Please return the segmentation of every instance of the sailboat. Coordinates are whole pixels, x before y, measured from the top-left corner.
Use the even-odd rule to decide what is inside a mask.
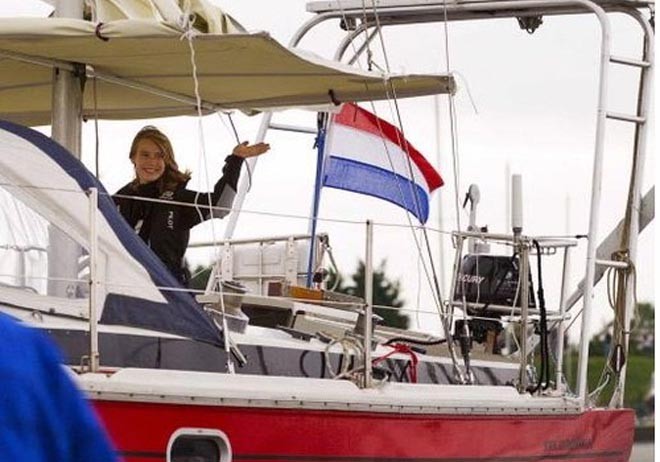
[[[632,276],[639,232],[653,217],[649,200],[640,197],[653,65],[653,29],[641,11],[653,4],[639,1],[542,0],[433,2],[386,1],[367,9],[359,1],[311,2],[307,8],[313,15],[285,48],[265,33],[249,33],[233,18],[207,2],[98,0],[86,3],[60,2],[54,19],[0,19],[0,56],[3,60],[0,87],[0,189],[6,223],[2,223],[0,309],[50,334],[64,351],[68,365],[104,423],[120,455],[127,461],[336,460],[559,460],[568,461],[629,460],[633,440],[634,412],[622,407],[628,336],[633,309]],[[249,113],[265,113],[257,141],[265,139],[274,109],[312,106],[327,114],[342,104],[456,92],[454,75],[401,75],[359,70],[341,62],[342,55],[361,33],[371,42],[380,28],[395,24],[514,17],[532,30],[542,16],[595,14],[603,30],[589,233],[584,279],[572,295],[566,286],[557,307],[546,309],[542,297],[534,297],[531,268],[547,254],[563,254],[565,262],[578,239],[524,235],[519,178],[513,178],[512,233],[491,233],[475,226],[451,233],[456,249],[449,297],[438,303],[444,331],[441,336],[377,325],[369,283],[363,299],[334,293],[322,280],[309,283],[329,251],[327,236],[317,233],[221,242],[206,291],[190,295],[122,219],[101,182],[79,162],[81,120],[198,115],[237,109]],[[608,268],[619,275],[613,371],[615,394],[607,407],[596,407],[586,386],[593,289]],[[623,224],[598,246],[603,139],[608,118],[635,126],[634,166]],[[637,113],[629,115],[607,112],[607,69],[614,63],[641,71]],[[615,57],[609,54],[608,15],[611,11],[634,17],[645,35],[642,58]],[[306,33],[328,20],[338,20],[348,33],[333,62],[294,48]],[[577,386],[573,392],[564,377],[563,350],[566,329],[580,300],[582,324]],[[504,352],[493,347],[493,336],[506,324],[518,339],[518,348]],[[372,227],[366,224],[365,281],[372,281]],[[489,255],[483,243],[505,246],[508,255]],[[52,139],[28,127],[51,123]],[[474,340],[478,329],[487,326],[482,340]],[[534,351],[541,351],[541,364],[534,364]]]

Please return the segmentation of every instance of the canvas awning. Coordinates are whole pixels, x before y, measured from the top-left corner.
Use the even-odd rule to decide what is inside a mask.
[[[88,74],[84,94],[84,118],[131,119],[195,114],[190,45],[178,27],[161,21],[129,19],[96,24],[83,20],[56,18],[2,18],[0,22],[0,118],[28,125],[50,124],[52,67],[58,62],[65,67],[75,63]],[[384,76],[374,72],[365,72],[303,52],[285,48],[265,33],[196,33],[193,42],[201,97],[207,110],[238,109],[248,112],[273,108],[320,105],[337,102],[387,99],[393,87],[398,98],[454,92],[455,83],[450,75],[433,75]]]

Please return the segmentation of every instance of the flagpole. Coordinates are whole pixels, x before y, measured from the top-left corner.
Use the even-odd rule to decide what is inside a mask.
[[[317,227],[317,220],[321,194],[323,172],[324,152],[326,133],[326,125],[327,113],[319,113],[317,122],[318,126],[318,133],[315,145],[317,148],[317,160],[314,193],[310,218],[308,225],[308,234],[310,235],[309,254],[307,269],[306,286],[311,288],[312,284],[313,268],[315,257],[315,251],[316,249],[315,242]]]

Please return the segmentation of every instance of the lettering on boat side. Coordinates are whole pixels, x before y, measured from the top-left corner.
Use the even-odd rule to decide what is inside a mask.
[[[556,440],[544,441],[544,448],[546,452],[555,451],[561,451],[581,449],[591,449],[593,445],[593,440],[575,438],[574,439]]]
[[[466,274],[462,273],[458,275],[458,281],[460,282],[474,284],[472,283],[481,284],[485,278],[484,276]]]

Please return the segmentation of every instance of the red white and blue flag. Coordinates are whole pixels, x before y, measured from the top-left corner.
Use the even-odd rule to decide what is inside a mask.
[[[407,141],[396,127],[354,104],[344,104],[340,113],[333,116],[325,143],[325,157],[323,175],[323,186],[350,191],[384,199],[406,209],[424,223],[428,220],[430,193],[444,184],[439,174],[423,156]]]

